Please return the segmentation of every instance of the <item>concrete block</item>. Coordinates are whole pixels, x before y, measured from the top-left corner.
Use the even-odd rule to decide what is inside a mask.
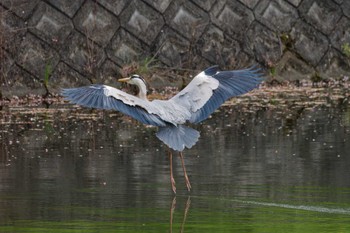
[[[336,3],[341,4],[345,1],[343,0],[334,0]]]
[[[41,0],[1,0],[1,4],[21,18],[26,20],[30,15],[36,6],[40,1]]]
[[[120,71],[120,67],[110,59],[106,59],[104,63],[102,65],[99,73],[93,81],[93,83],[101,83],[110,85],[115,86],[120,86],[120,82],[116,81],[121,77]]]
[[[232,1],[225,0],[219,1],[215,4],[210,12],[211,19],[214,24],[218,27],[222,29],[226,33],[227,33],[234,38],[240,40],[244,40],[247,31],[254,19],[254,16],[251,10],[249,9],[241,3],[237,1]]]
[[[210,11],[210,10],[212,7],[216,2],[216,0],[192,0],[193,4],[194,3],[206,11]]]
[[[272,31],[258,22],[254,22],[251,27],[247,33],[247,38],[245,46],[249,49],[252,56],[255,56],[258,61],[266,65],[270,66],[276,64],[278,60],[282,57],[282,46],[279,37]]]
[[[108,10],[112,12],[117,16],[119,16],[122,11],[130,1],[126,0],[97,0],[97,2],[98,2],[102,5]]]
[[[77,11],[81,6],[84,1],[85,0],[73,0],[75,1],[69,0],[58,0],[60,1],[54,0],[48,0],[49,3],[57,8],[67,15],[71,18],[74,16]]]
[[[332,78],[337,79],[341,79],[345,77],[350,77],[350,68],[349,59],[342,55],[336,50],[331,48],[323,58],[317,68],[319,70],[319,74],[325,79]]]
[[[196,54],[192,56],[187,56],[187,60],[183,60],[187,63],[184,64],[184,67],[192,70],[198,70],[199,72],[213,65],[214,64],[208,61],[208,60],[203,57],[199,55]],[[189,79],[188,80],[189,82],[193,79],[190,77],[184,77]]]
[[[260,0],[238,0],[241,2],[248,7],[248,8],[253,9],[259,1]]]
[[[12,78],[8,76],[8,74],[11,69],[11,68],[15,62],[12,56],[5,50],[1,48],[0,49],[0,59],[1,63],[0,70],[0,80],[1,84],[6,84],[8,79]]]
[[[297,11],[294,7],[283,0],[261,0],[255,9],[255,15],[258,21],[259,21],[269,28],[274,31],[283,32],[289,31],[299,16]]]
[[[300,3],[302,0],[287,0],[288,2],[292,4],[296,7],[298,7]]]
[[[32,75],[17,65],[15,63],[11,68],[4,82],[1,82],[0,90],[3,98],[11,98],[14,96],[18,96],[22,97],[30,94],[41,95],[46,94],[45,88],[41,82]]]
[[[190,44],[188,40],[181,36],[169,27],[165,27],[162,31],[155,44],[156,48],[151,51],[157,51],[158,54],[157,58],[162,62],[169,66],[174,67],[181,67],[186,61],[188,55]]]
[[[146,2],[151,5],[157,10],[162,13],[166,12],[165,11],[168,7],[172,1],[173,0],[144,0],[144,2]]]
[[[63,62],[60,62],[56,67],[49,80],[48,84],[48,88],[51,94],[52,93],[59,93],[61,88],[67,88],[83,86],[91,84],[91,83],[88,78],[85,77]]]
[[[23,20],[11,12],[11,11],[4,8],[0,6],[0,10],[1,18],[0,16],[1,38],[1,47],[2,47],[10,53],[10,54],[15,55],[18,53],[17,50],[19,48],[22,41],[27,31],[27,28]]]
[[[37,78],[43,80],[47,66],[50,66],[53,70],[58,63],[60,58],[58,53],[47,44],[42,41],[34,36],[30,33],[27,33],[25,38],[22,42],[19,49],[19,53],[17,59],[18,64],[32,74]]]
[[[241,46],[238,42],[224,34],[222,30],[217,27],[212,25],[206,31],[201,37],[196,45],[198,51],[201,51],[201,55],[208,60],[211,64],[215,64],[219,65],[222,69],[227,68],[241,67],[248,66],[248,61],[250,58],[243,50]]]
[[[299,9],[300,13],[306,20],[308,22],[315,27],[315,28],[328,35],[332,32],[337,22],[341,16],[341,8],[337,4],[332,1],[328,0],[305,0],[300,4]]]
[[[110,59],[116,63],[121,66],[131,63],[133,61],[137,62],[144,58],[148,53],[148,47],[138,39],[124,29],[120,29],[115,35],[112,39],[111,43],[106,49],[107,54]]]
[[[55,9],[49,5],[41,1],[38,6],[34,12],[32,17],[28,20],[29,29],[31,32],[53,46],[57,46],[66,42],[64,41],[73,29],[73,26],[69,18]]]
[[[122,13],[120,17],[122,26],[138,38],[147,44],[150,45],[158,35],[164,24],[163,18],[161,14],[146,4],[141,1],[133,0],[128,6]]]
[[[347,0],[343,2],[341,7],[343,12],[346,16],[350,18],[350,1]]]
[[[291,38],[293,41],[293,47],[296,52],[306,61],[314,66],[316,66],[325,54],[328,49],[328,40],[326,36],[316,30],[312,27],[300,20],[298,20],[295,25],[292,29],[291,34]]]
[[[89,38],[97,43],[103,47],[104,47],[109,43],[115,32],[116,32],[120,25],[116,16],[106,10],[95,2],[89,0],[85,2],[85,3],[77,13],[73,20],[76,27],[80,32],[84,34]]]
[[[42,88],[41,83],[49,63],[54,72],[49,84],[50,91],[56,92],[62,83],[78,85],[91,81],[113,83],[115,80],[109,76],[119,75],[121,67],[134,62],[141,62],[147,57],[155,56],[159,62],[172,67],[195,68],[218,64],[224,69],[245,67],[256,61],[268,66],[276,67],[278,75],[289,80],[304,77],[309,78],[315,69],[331,77],[347,74],[347,58],[342,50],[343,45],[350,42],[350,0],[172,0],[59,0],[0,0],[1,41],[0,56],[5,57],[0,70],[4,77],[17,85],[12,86],[29,94],[31,85],[36,91]]]
[[[193,4],[189,1],[174,1],[168,8],[164,15],[167,23],[171,27],[177,31],[183,36],[192,41],[196,41],[201,35],[206,27],[209,23],[209,15],[204,11],[200,8]]]
[[[306,79],[304,78],[310,79],[315,72],[315,70],[310,66],[302,60],[300,59],[294,54],[288,51],[287,51],[280,60],[275,67],[276,69],[276,76],[275,78],[281,81],[285,80],[292,81]]]
[[[335,29],[331,35],[330,36],[330,40],[333,46],[340,51],[345,54],[343,51],[342,46],[346,45],[344,44],[349,44],[350,46],[350,19],[347,19],[349,18],[343,16],[339,22],[338,23]]]
[[[103,62],[105,58],[105,54],[102,48],[95,43],[87,38],[86,36],[76,31],[73,31],[66,40],[71,42],[65,44],[62,48],[64,62],[78,71],[82,74],[89,76],[94,75]]]

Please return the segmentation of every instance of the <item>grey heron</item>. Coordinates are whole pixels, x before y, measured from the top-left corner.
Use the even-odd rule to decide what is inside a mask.
[[[183,149],[193,147],[198,140],[200,135],[198,131],[183,125],[188,122],[195,124],[204,120],[229,98],[247,93],[258,86],[262,80],[260,70],[254,67],[239,70],[223,71],[219,71],[218,66],[212,66],[196,75],[193,79],[184,89],[168,100],[157,100],[149,101],[147,98],[147,86],[144,79],[140,76],[135,74],[128,78],[119,79],[118,81],[138,86],[138,95],[136,96],[127,93],[115,88],[105,85],[93,85],[75,88],[63,89],[61,93],[67,100],[73,103],[87,107],[119,111],[134,118],[142,123],[159,127],[156,136],[170,148],[179,153],[184,174],[186,184],[188,191],[192,188],[186,171],[183,155]],[[173,176],[172,161],[172,154],[169,149],[170,169],[170,178],[173,192],[176,193],[175,181]]]

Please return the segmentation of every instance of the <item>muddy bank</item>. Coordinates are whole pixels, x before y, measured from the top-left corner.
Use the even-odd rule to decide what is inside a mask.
[[[302,106],[309,107],[321,105],[330,106],[336,104],[345,104],[349,102],[350,90],[350,82],[345,82],[330,84],[318,84],[307,82],[301,85],[297,85],[289,83],[279,85],[263,84],[258,88],[244,95],[235,97],[227,101],[224,105],[242,105],[247,104],[257,106],[276,108],[282,108],[287,105],[292,104],[298,106]],[[10,99],[4,99],[0,100],[0,105],[3,109],[5,107],[28,106],[34,107],[37,106],[45,106],[67,104],[68,102],[63,99],[63,97],[58,94],[46,96],[36,95],[29,95],[20,98],[16,96]],[[153,88],[148,96],[149,100],[156,99],[168,99],[175,95],[179,90],[179,88],[173,87],[166,87],[159,90]],[[133,90],[131,86],[121,90],[133,94]]]
[[[305,83],[300,86],[293,84],[287,84],[271,86],[272,85],[263,84],[257,89],[242,96],[233,98],[225,102],[224,106],[231,106],[231,108],[221,108],[224,109],[233,109],[245,112],[255,111],[260,109],[269,110],[276,110],[284,115],[292,114],[300,112],[306,109],[311,109],[317,107],[329,107],[350,106],[350,82],[343,82],[324,85],[312,85],[312,83]],[[2,117],[2,124],[8,122],[10,115],[32,115],[36,116],[43,115],[55,115],[59,112],[63,114],[62,118],[66,117],[87,118],[91,119],[98,118],[103,114],[120,114],[113,111],[93,110],[75,105],[68,104],[60,95],[54,95],[46,97],[31,95],[23,98],[14,98],[0,101],[1,110],[0,114]],[[153,90],[149,97],[151,99],[161,98],[166,100],[178,92],[177,88],[170,87],[164,88],[160,91]],[[16,122],[13,118],[10,122]]]

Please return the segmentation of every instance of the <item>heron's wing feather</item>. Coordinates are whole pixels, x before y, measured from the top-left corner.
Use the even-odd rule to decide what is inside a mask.
[[[260,77],[259,69],[255,69],[254,67],[247,69],[231,71],[218,71],[217,65],[207,69],[196,76],[185,88],[168,101],[173,102],[182,107],[189,112],[187,120],[193,123],[197,123],[205,119],[219,107],[223,103],[228,99],[234,96],[237,96],[248,92],[257,87],[262,80]]]
[[[143,123],[158,126],[165,126],[166,124],[157,114],[157,109],[153,107],[152,103],[139,98],[112,87],[104,85],[93,85],[77,88],[63,89],[61,93],[66,99],[73,103],[88,107],[94,108],[105,109],[111,109],[119,111],[136,119]]]
[[[183,107],[192,114],[196,112],[204,106],[206,102],[208,102],[212,95],[213,95],[213,91],[219,87],[219,82],[217,79],[213,79],[209,74],[215,74],[217,69],[216,65],[215,67],[211,67],[195,76],[191,82],[181,91],[176,95],[169,100],[172,101]]]
[[[217,80],[219,84],[217,88],[212,91],[212,95],[210,97],[202,107],[197,111],[193,112],[189,121],[193,123],[198,123],[205,119],[212,113],[222,104],[228,99],[232,97],[244,94],[250,91],[255,88],[260,84],[262,80],[260,70],[254,67],[252,67],[247,69],[230,71],[221,71],[214,74],[211,78]],[[207,95],[205,98],[207,99]]]

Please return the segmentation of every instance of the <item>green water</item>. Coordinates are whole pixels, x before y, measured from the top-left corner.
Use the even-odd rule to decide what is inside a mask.
[[[52,206],[46,210],[53,216],[66,216],[62,219],[27,219],[9,220],[1,226],[1,232],[172,232],[177,232],[182,229],[187,232],[312,232],[349,232],[349,220],[350,208],[345,208],[338,202],[339,206],[325,207],[329,203],[314,203],[316,206],[302,205],[291,205],[267,202],[253,202],[241,200],[198,197],[191,197],[186,211],[186,202],[189,197],[182,196],[177,198],[176,208],[172,211],[170,207],[161,205],[155,206],[121,208],[115,207],[98,208],[89,206]],[[187,216],[184,215],[187,210]]]
[[[174,171],[178,193],[175,197],[170,188],[167,149],[155,138],[156,129],[143,126],[119,115],[96,111],[58,110],[29,112],[12,110],[2,111],[0,175],[0,232],[294,232],[350,232],[350,111],[346,108],[307,109],[297,116],[270,110],[261,110],[257,112],[220,111],[203,124],[196,127],[201,133],[200,141],[190,150],[185,151],[185,161],[193,189],[188,193],[184,182],[180,161],[175,156]]]

